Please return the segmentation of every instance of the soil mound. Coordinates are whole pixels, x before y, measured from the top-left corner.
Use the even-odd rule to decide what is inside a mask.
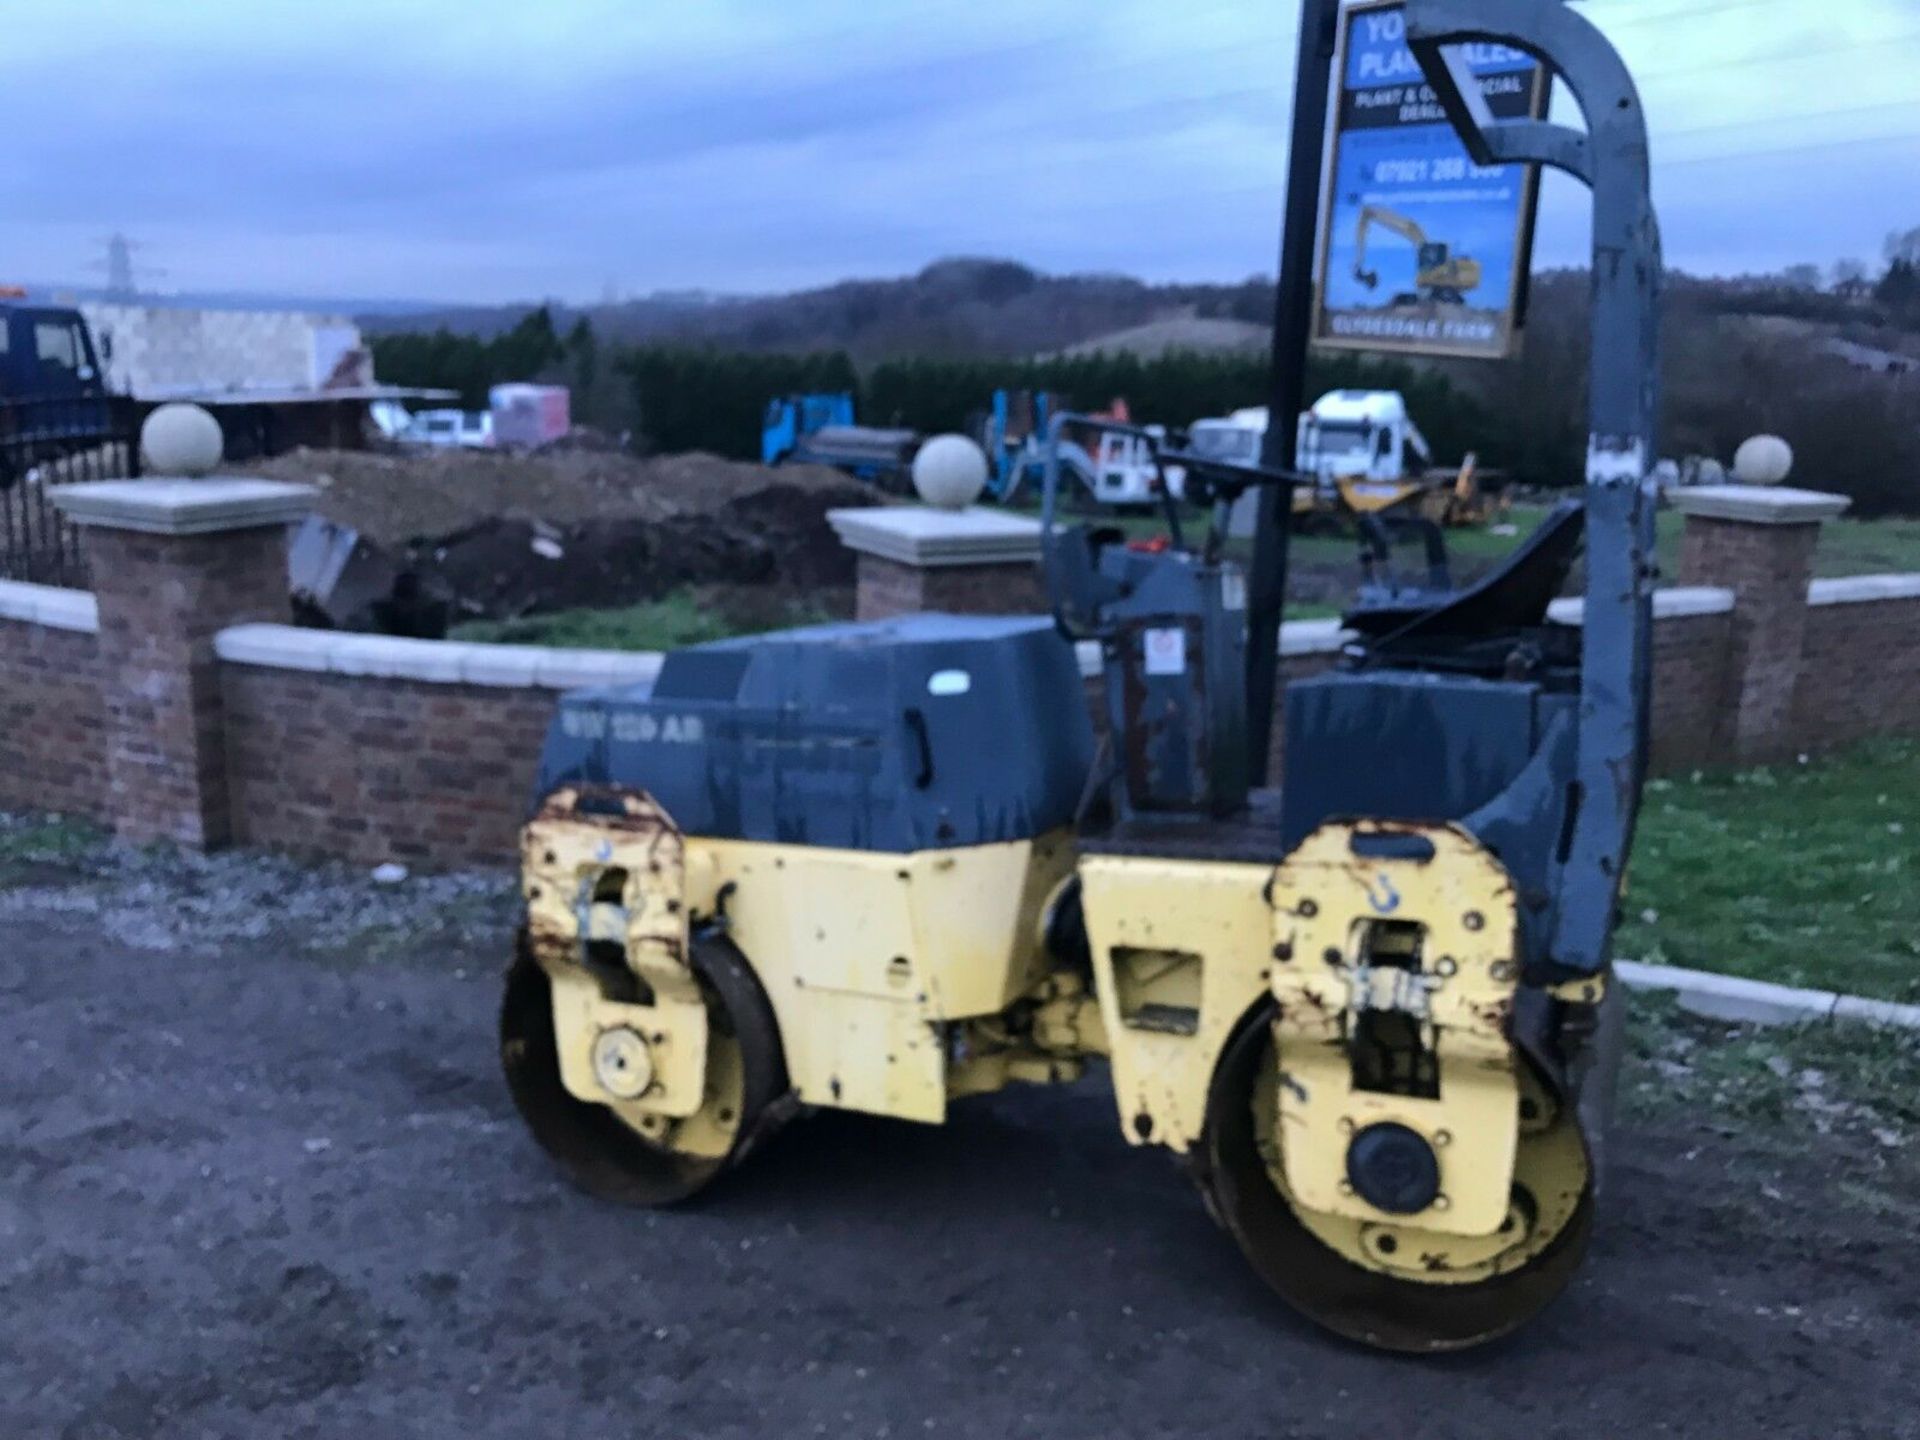
[[[300,450],[258,464],[256,474],[316,485],[318,512],[410,565],[468,617],[508,618],[560,608],[622,606],[658,597],[684,585],[715,583],[806,589],[851,585],[854,562],[825,519],[830,509],[882,503],[882,493],[831,468],[804,465],[769,467],[697,453],[643,459],[598,447],[523,454],[471,451],[402,455],[355,451]]]

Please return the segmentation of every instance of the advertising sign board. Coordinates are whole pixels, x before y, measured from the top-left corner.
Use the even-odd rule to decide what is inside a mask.
[[[1321,347],[1488,358],[1512,354],[1524,305],[1537,187],[1536,165],[1476,166],[1442,112],[1405,40],[1403,11],[1397,0],[1361,0],[1343,10],[1329,179],[1323,204],[1313,342]],[[1548,86],[1544,66],[1522,52],[1495,43],[1463,47],[1496,119],[1544,116]]]

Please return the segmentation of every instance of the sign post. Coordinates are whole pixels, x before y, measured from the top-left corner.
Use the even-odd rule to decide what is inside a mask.
[[[1269,412],[1279,423],[1270,422],[1263,441],[1262,464],[1291,471],[1296,461],[1296,430],[1291,418],[1301,410],[1313,314],[1314,219],[1319,198],[1331,69],[1339,14],[1339,0],[1301,0],[1287,193],[1277,284]],[[1291,487],[1266,485],[1258,488],[1253,557],[1248,586],[1248,648],[1246,662],[1251,784],[1264,785],[1268,777],[1271,727],[1278,673],[1277,645],[1284,607],[1291,512]]]
[[[1513,353],[1524,306],[1537,192],[1537,166],[1523,163],[1475,165],[1407,44],[1402,0],[1361,0],[1342,9],[1331,164],[1321,213],[1320,264],[1312,338],[1319,347],[1500,359]],[[1545,67],[1526,53],[1491,42],[1460,47],[1495,119],[1543,118],[1549,89]]]

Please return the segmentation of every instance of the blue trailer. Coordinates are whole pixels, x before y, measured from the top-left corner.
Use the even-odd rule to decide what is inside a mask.
[[[856,423],[853,395],[844,392],[791,395],[770,400],[763,420],[762,461],[769,466],[788,462],[826,465],[890,490],[904,491],[910,488],[911,462],[922,438],[914,430],[865,427]]]

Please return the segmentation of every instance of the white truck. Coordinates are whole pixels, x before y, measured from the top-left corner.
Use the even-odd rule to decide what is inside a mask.
[[[1335,482],[1348,479],[1353,495],[1374,499],[1397,499],[1402,495],[1404,482],[1417,478],[1433,464],[1430,447],[1409,414],[1404,398],[1398,391],[1338,390],[1324,394],[1298,418],[1296,468],[1316,476],[1316,498],[1325,503],[1332,502]]]
[[[1402,394],[1393,391],[1337,390],[1323,395],[1298,417],[1296,469],[1315,475],[1324,487],[1341,478],[1395,482],[1432,465],[1431,449],[1409,414]],[[1270,418],[1265,406],[1240,409],[1227,416],[1196,421],[1189,429],[1189,444],[1197,454],[1255,464]]]
[[[1340,509],[1339,482],[1345,481],[1353,498],[1384,504],[1403,498],[1408,481],[1418,478],[1432,463],[1431,449],[1410,415],[1400,392],[1347,389],[1326,392],[1297,418],[1296,469],[1316,477],[1313,491],[1296,490],[1296,511],[1323,511]],[[1270,418],[1268,407],[1248,407],[1224,416],[1197,421],[1188,430],[1188,444],[1196,453],[1241,463],[1257,463]],[[1234,533],[1251,524],[1251,510],[1245,518],[1236,513]]]

